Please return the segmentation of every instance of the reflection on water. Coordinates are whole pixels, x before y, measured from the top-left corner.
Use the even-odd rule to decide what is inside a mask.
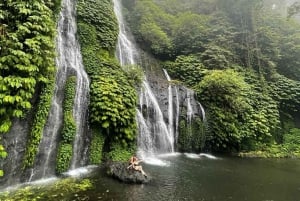
[[[65,194],[58,192],[61,196],[65,196],[64,200],[91,201],[103,200],[108,201],[211,201],[300,201],[300,159],[247,159],[219,156],[215,158],[211,155],[207,156],[196,154],[174,154],[158,156],[158,159],[167,162],[169,166],[160,166],[147,164],[143,163],[143,168],[153,179],[151,183],[142,185],[136,185],[124,184],[106,176],[104,170],[90,166],[69,172],[69,175],[89,177],[94,185],[94,188],[74,195],[72,199]],[[45,179],[43,182],[52,182]],[[91,171],[91,174],[84,175]],[[50,194],[48,197],[54,196]],[[43,184],[37,184],[38,186]]]
[[[300,160],[286,159],[246,159],[225,157],[221,157],[222,160],[213,160],[209,157],[198,157],[192,158],[185,154],[175,156],[163,157],[163,160],[168,162],[169,166],[156,166],[147,164],[143,164],[144,169],[153,179],[152,183],[141,185],[133,185],[123,184],[107,177],[102,172],[93,176],[96,188],[86,193],[90,200],[143,201],[173,201],[177,200],[200,201],[273,201],[300,201]]]

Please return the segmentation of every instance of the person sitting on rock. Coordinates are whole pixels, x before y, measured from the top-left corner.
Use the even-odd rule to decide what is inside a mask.
[[[127,168],[127,169],[131,168],[137,171],[140,171],[143,175],[147,177],[146,173],[144,172],[141,165],[138,164],[143,160],[137,160],[139,159],[135,156],[133,156],[130,158],[130,162],[128,167]]]

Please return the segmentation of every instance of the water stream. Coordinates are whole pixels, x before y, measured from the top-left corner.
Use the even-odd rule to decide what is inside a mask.
[[[186,100],[187,98],[187,120],[188,124],[191,124],[191,122],[195,112],[194,112],[191,102],[192,98],[193,100],[194,92],[192,90],[188,89],[186,89],[187,93],[186,96],[187,96]]]
[[[174,152],[174,136],[170,126],[165,122],[163,114],[156,98],[154,94],[146,77],[145,77],[139,94],[140,104],[137,113],[137,119],[139,131],[138,144],[139,153],[142,158],[149,157],[153,157],[157,153]],[[122,6],[119,0],[113,0],[114,6],[114,10],[118,20],[119,24],[119,32],[117,48],[116,54],[122,66],[129,65],[138,64],[139,57],[137,48],[136,48],[132,38],[128,31],[126,29],[126,25],[122,13]]]
[[[147,185],[130,185],[121,183],[105,176],[101,171],[97,171],[91,178],[96,187],[86,192],[79,193],[74,199],[79,200],[78,197],[82,197],[86,200],[109,200],[126,201],[130,200],[135,201],[173,201],[177,200],[198,201],[298,201],[300,197],[300,185],[299,181],[300,169],[300,160],[294,159],[250,159],[222,156],[215,156],[208,154],[179,154],[172,156],[162,156],[158,158],[168,161],[168,166],[154,166],[146,164],[142,166],[153,179],[151,183]]]
[[[73,116],[75,120],[76,126],[76,132],[74,141],[73,146],[73,156],[71,164],[71,169],[74,169],[78,167],[82,166],[86,164],[86,156],[87,150],[84,146],[86,140],[85,131],[87,123],[88,100],[89,90],[89,80],[86,72],[85,72],[82,60],[79,43],[76,38],[77,28],[76,22],[76,18],[73,11],[73,13],[70,13],[70,24],[69,31],[70,33],[68,38],[71,45],[70,51],[72,55],[72,59],[70,62],[70,66],[76,73],[77,80],[76,87],[76,92],[74,101],[73,112]],[[75,10],[75,6],[73,1],[69,0],[70,4],[69,6]]]
[[[84,136],[83,138],[86,122],[89,86],[89,82],[87,74],[85,73],[82,61],[79,44],[76,38],[76,30],[77,32],[75,13],[75,2],[71,0],[62,0],[62,9],[60,13],[57,29],[58,34],[57,35],[56,46],[58,55],[56,61],[57,71],[54,95],[52,101],[51,110],[45,128],[44,128],[42,140],[39,146],[39,151],[36,163],[29,180],[34,180],[44,178],[55,175],[55,171],[57,148],[57,139],[62,127],[63,119],[63,110],[62,108],[66,81],[69,75],[75,75],[77,80],[76,85],[76,91],[73,109],[73,114],[76,124],[76,132],[73,147],[73,157],[71,165],[71,169],[73,169],[84,164],[84,156],[86,152],[84,145]]]

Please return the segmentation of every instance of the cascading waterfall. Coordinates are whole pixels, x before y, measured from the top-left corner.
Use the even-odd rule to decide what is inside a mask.
[[[138,143],[138,152],[140,157],[148,159],[162,153],[168,153],[176,151],[174,147],[177,142],[179,131],[180,112],[186,111],[187,126],[191,132],[193,118],[202,115],[203,121],[205,118],[204,108],[195,100],[193,91],[187,88],[174,86],[170,83],[171,79],[167,71],[163,68],[164,77],[168,80],[168,84],[166,88],[166,82],[162,82],[146,74],[145,78],[142,84],[139,95],[139,106],[137,109],[137,115],[136,117],[139,130]],[[133,37],[126,30],[125,22],[122,15],[122,8],[120,0],[113,0],[114,4],[114,8],[119,24],[119,34],[116,54],[122,66],[138,64],[145,65],[147,63],[142,63],[140,57],[139,52],[132,41],[133,41]],[[157,98],[153,92],[151,87],[155,88],[157,95]],[[159,83],[159,89],[155,87],[155,83]],[[180,106],[187,109],[181,111]],[[166,97],[163,95],[165,94],[169,95]],[[148,82],[148,79],[153,82]]]
[[[70,51],[72,55],[73,60],[70,61],[71,65],[70,66],[76,73],[77,80],[76,87],[76,92],[74,101],[73,112],[73,116],[75,120],[76,124],[76,133],[73,145],[73,156],[71,164],[71,169],[84,165],[86,161],[86,154],[87,150],[84,146],[84,135],[87,119],[88,102],[89,86],[89,80],[84,68],[81,55],[79,41],[75,38],[77,31],[76,20],[74,12],[70,21],[70,34],[69,41],[72,45]],[[75,6],[73,1],[69,0],[70,3],[74,4],[69,6],[75,10]]]
[[[188,89],[186,89],[187,91],[187,99],[186,97],[187,101],[187,120],[188,124],[190,124],[192,120],[194,113],[193,108],[191,104],[191,100],[192,100],[194,96],[194,92],[192,90]]]
[[[84,148],[83,147],[83,134],[85,129],[89,87],[89,81],[83,67],[79,44],[76,38],[76,32],[77,30],[75,18],[75,2],[71,0],[62,0],[62,9],[59,18],[57,32],[57,51],[58,55],[56,61],[57,71],[54,95],[52,101],[51,110],[48,119],[47,124],[44,129],[42,140],[39,146],[39,151],[36,163],[29,180],[34,180],[48,177],[55,174],[56,155],[58,134],[62,127],[63,113],[62,109],[64,94],[65,83],[69,74],[71,75],[75,74],[77,78],[76,91],[73,109],[73,114],[76,124],[76,133],[73,148],[73,157],[71,165],[71,169],[77,167],[83,159]]]
[[[197,116],[201,115],[202,119],[202,120],[204,123],[206,119],[205,114],[206,116],[205,111],[203,107],[200,102],[196,101],[194,95],[195,97],[195,92],[193,90],[186,88],[185,87],[186,93],[186,98],[185,103],[186,101],[187,115],[187,122],[190,123],[191,123],[192,119],[197,115]]]
[[[137,63],[136,61],[138,57],[138,52],[135,47],[134,45],[129,38],[125,25],[124,20],[122,13],[122,7],[119,1],[120,0],[113,0],[114,6],[114,12],[117,18],[118,22],[119,29],[118,38],[117,49],[116,54],[121,66],[128,65],[133,65]]]
[[[145,147],[139,146],[140,152],[145,155],[150,155],[155,153],[149,151],[153,151],[159,153],[174,152],[174,138],[173,133],[169,133],[168,127],[164,120],[163,114],[160,108],[155,96],[152,91],[147,81],[143,81],[143,93],[141,93],[139,98],[145,100],[147,104],[146,107],[146,112],[141,111],[142,114],[145,113],[144,116],[147,127],[149,128],[152,141],[152,143],[155,147],[151,148],[150,150]],[[138,140],[139,142],[144,141],[144,139],[149,137],[144,135],[148,133],[142,133],[140,130],[140,135]],[[143,143],[139,143],[140,146]]]
[[[137,120],[139,129],[139,133],[138,142],[139,153],[144,157],[157,153],[174,152],[174,138],[173,133],[169,133],[168,127],[164,120],[163,114],[147,80],[147,78],[145,78],[142,84],[141,91],[139,95],[140,101],[140,106],[137,112]],[[122,7],[119,0],[113,0],[114,6],[114,10],[118,20],[119,24],[119,32],[117,48],[117,56],[122,66],[130,64],[137,64],[138,52],[134,44],[130,39],[129,35],[126,31],[124,20],[122,14]]]
[[[180,104],[178,90],[177,86],[172,86],[170,82],[171,80],[171,78],[168,73],[166,69],[163,69],[166,78],[169,83],[168,90],[168,111],[169,129],[169,133],[173,135],[174,137],[173,141],[176,145],[178,137],[179,133],[179,120],[180,108]],[[176,104],[175,117],[175,127],[174,124],[174,116],[173,95],[173,87],[175,91]],[[175,132],[174,134],[174,130],[175,128]]]
[[[201,103],[198,103],[199,105],[202,117],[202,121],[205,122],[206,120],[206,114],[204,109]]]
[[[169,120],[168,125],[169,134],[170,136],[173,135],[174,137],[174,133],[173,116],[173,100],[172,87],[170,83],[169,82],[168,91],[168,122]],[[171,80],[171,79],[166,70],[164,68],[163,70],[168,82],[172,81]],[[174,142],[173,138],[172,141]]]
[[[180,109],[180,105],[179,96],[178,89],[175,85],[175,89],[176,103],[176,111],[175,126],[175,143],[176,145],[178,140],[179,134],[179,121]]]

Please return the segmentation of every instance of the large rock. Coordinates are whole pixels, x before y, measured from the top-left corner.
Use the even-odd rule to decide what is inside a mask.
[[[133,168],[127,169],[128,165],[128,163],[115,162],[113,163],[108,164],[107,169],[107,173],[114,178],[126,183],[132,183],[139,184],[148,183],[150,180],[149,176],[147,174],[147,177],[145,176],[140,172],[132,169]]]

